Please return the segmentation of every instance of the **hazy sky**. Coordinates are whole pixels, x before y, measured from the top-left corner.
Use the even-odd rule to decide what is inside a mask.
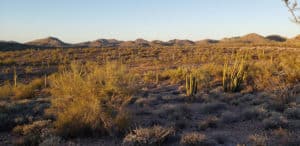
[[[259,33],[263,35],[278,34],[289,37],[292,37],[300,33],[300,26],[293,23],[289,20],[290,16],[287,10],[284,6],[282,0],[0,0],[0,40],[15,40],[20,42],[24,42],[39,38],[51,36],[57,37],[66,42],[78,42],[103,38],[114,38],[122,40],[133,40],[137,38],[142,38],[150,40],[160,39],[161,40],[168,40],[176,38],[181,39],[185,39],[198,40],[206,38],[212,38],[219,39],[225,37],[243,35],[252,32]]]

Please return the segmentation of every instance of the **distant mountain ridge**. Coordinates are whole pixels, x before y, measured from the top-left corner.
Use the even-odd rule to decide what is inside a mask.
[[[62,41],[57,38],[53,37],[46,37],[48,38],[39,39],[24,43],[27,45],[35,46],[48,47],[67,47],[72,45],[67,43],[66,43]]]
[[[12,41],[0,41],[0,50],[14,50],[30,48],[91,48],[114,47],[139,47],[162,46],[187,46],[202,45],[225,44],[258,44],[279,43],[286,42],[300,44],[300,35],[290,39],[283,37],[279,35],[272,35],[264,37],[264,36],[255,33],[251,33],[246,35],[242,36],[226,38],[220,40],[208,39],[201,40],[197,41],[185,40],[175,39],[167,41],[163,41],[157,40],[151,41],[145,40],[140,38],[133,41],[122,41],[114,39],[98,39],[93,41],[89,41],[78,43],[67,43],[55,37],[49,37],[35,40],[24,43],[20,43]]]

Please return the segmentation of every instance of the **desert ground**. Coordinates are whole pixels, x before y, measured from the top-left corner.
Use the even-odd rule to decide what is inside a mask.
[[[122,145],[162,145],[239,146],[249,145],[258,146],[300,146],[300,54],[299,37],[288,40],[281,40],[276,37],[269,37],[269,41],[259,36],[252,34],[240,38],[228,39],[221,41],[207,40],[195,43],[187,41],[174,41],[168,44],[158,41],[148,42],[144,40],[138,40],[134,42],[123,42],[118,46],[95,47],[84,44],[79,44],[73,48],[61,46],[54,48],[51,38],[36,41],[27,44],[33,46],[49,44],[48,47],[20,49],[16,45],[14,50],[3,49],[0,53],[0,145],[40,145],[44,146],[57,145],[101,145],[105,146]]]

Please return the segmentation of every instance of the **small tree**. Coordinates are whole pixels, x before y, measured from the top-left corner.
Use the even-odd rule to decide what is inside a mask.
[[[297,23],[300,23],[300,16],[297,16],[296,11],[300,10],[300,8],[298,6],[298,2],[295,0],[283,0],[286,6],[290,12],[292,16],[293,21]]]

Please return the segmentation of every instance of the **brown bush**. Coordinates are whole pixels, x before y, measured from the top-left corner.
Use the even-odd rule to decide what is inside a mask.
[[[133,146],[140,145],[160,145],[164,143],[168,138],[174,134],[174,129],[170,128],[166,128],[159,126],[156,126],[148,128],[143,128],[132,130],[134,131],[130,133],[124,138],[123,143],[126,145],[135,145]]]
[[[216,142],[208,138],[207,137],[205,134],[194,132],[190,133],[187,133],[182,136],[180,142],[180,144],[188,146],[211,146],[216,145]]]

